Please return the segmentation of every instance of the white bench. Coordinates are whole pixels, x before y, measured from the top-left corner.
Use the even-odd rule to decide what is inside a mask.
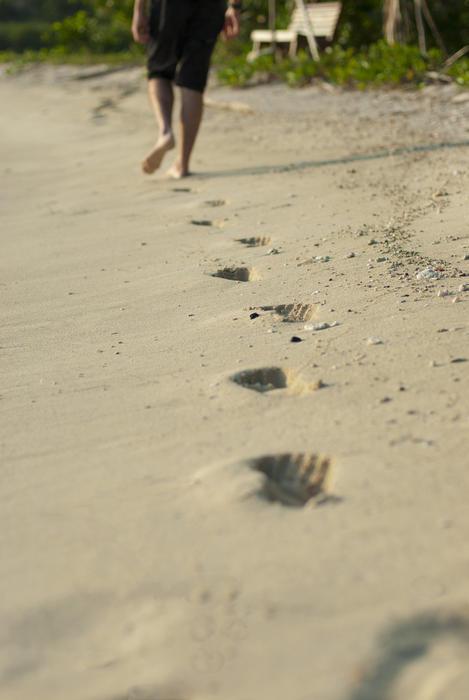
[[[261,44],[289,44],[289,55],[294,56],[297,50],[298,42],[298,36],[302,35],[307,36],[308,30],[303,11],[300,7],[296,7],[292,14],[290,25],[287,29],[273,31],[266,29],[255,30],[250,34],[253,42],[253,48],[248,56],[248,60],[252,60],[262,54]],[[306,5],[306,9],[313,32],[314,37],[322,38],[329,42],[333,41],[342,7],[341,2],[320,2]]]

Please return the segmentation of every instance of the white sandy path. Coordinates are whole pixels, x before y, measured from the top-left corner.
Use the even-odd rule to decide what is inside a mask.
[[[0,595],[4,646],[1,698],[102,700],[190,698],[328,700],[385,696],[371,669],[379,635],[398,620],[408,632],[417,613],[429,614],[430,629],[450,629],[451,648],[440,651],[459,683],[467,648],[443,616],[464,611],[467,594],[469,364],[450,360],[469,359],[469,292],[457,303],[435,294],[441,286],[455,293],[463,281],[453,270],[469,271],[466,197],[469,171],[468,148],[253,175],[245,168],[331,159],[440,140],[464,140],[467,106],[438,101],[441,134],[422,130],[422,114],[400,95],[401,114],[383,98],[295,93],[268,88],[241,97],[254,105],[254,116],[208,109],[194,164],[201,174],[180,184],[141,176],[137,163],[153,137],[143,88],[123,96],[122,85],[112,82],[48,84],[43,78],[2,78],[2,199],[2,290],[4,314],[2,337],[2,571]],[[259,478],[242,461],[259,455],[302,451],[326,454],[333,458],[333,492],[344,500],[319,507],[287,508],[258,499]],[[417,283],[400,278],[368,243],[373,236],[382,243],[385,224],[401,220],[407,210],[412,247],[432,257],[439,238],[438,256],[449,260],[446,280]],[[322,379],[328,387],[301,397],[249,391],[228,380],[238,370],[274,365],[299,370],[307,380]],[[315,333],[275,319],[269,311],[250,321],[249,307],[293,302],[318,303],[318,321],[339,321],[339,326]],[[259,272],[260,281],[237,283],[206,275],[227,264],[249,264]],[[265,248],[244,248],[231,239],[266,234],[281,254],[267,256]],[[425,663],[406,682],[426,700],[438,696],[422,687],[431,673]],[[330,262],[297,265],[316,255],[329,255]],[[214,220],[215,226],[194,226],[192,220]],[[366,345],[370,335],[382,338],[383,345]],[[227,101],[227,91],[214,91],[212,98]],[[290,344],[293,333],[306,340]],[[457,115],[450,130],[446,117]]]

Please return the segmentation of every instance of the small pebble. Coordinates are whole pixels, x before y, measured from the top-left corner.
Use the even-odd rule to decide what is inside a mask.
[[[376,261],[377,262],[379,263],[387,261],[387,257],[378,257]]]
[[[276,248],[271,248],[267,251],[267,255],[276,255],[280,253],[280,251]]]
[[[453,304],[461,301],[460,297],[459,296],[455,296],[452,300],[452,302]]]
[[[254,312],[250,314],[250,319],[252,319],[252,320],[259,317],[261,315],[256,312]]]
[[[464,261],[469,260],[469,254],[465,254],[463,257],[463,259]]]
[[[303,339],[297,336],[292,336],[290,340],[290,342],[294,343],[298,343],[303,341]]]
[[[346,258],[353,258],[355,257],[355,253],[353,252],[351,252],[347,254]]]
[[[379,338],[375,336],[374,336],[367,338],[367,344],[370,345],[376,345],[383,344],[383,341]]]
[[[469,285],[467,284],[461,284],[458,289],[459,292],[462,292],[469,291]]]
[[[445,297],[450,295],[450,292],[447,290],[442,290],[440,289],[437,294],[438,297]]]
[[[416,276],[418,280],[430,279],[434,278],[438,278],[438,273],[432,268],[426,268],[416,273]]]

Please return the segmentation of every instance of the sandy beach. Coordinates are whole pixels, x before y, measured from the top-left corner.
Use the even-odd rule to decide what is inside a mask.
[[[43,66],[0,77],[2,289],[1,454],[0,699],[9,700],[467,700],[469,684],[469,549],[469,96],[453,85],[430,85],[419,91],[350,91],[319,85],[297,91],[274,83],[240,91],[211,86],[193,162],[194,176],[177,182],[163,177],[172,157],[151,178],[140,173],[140,161],[156,139],[142,69],[119,70]]]

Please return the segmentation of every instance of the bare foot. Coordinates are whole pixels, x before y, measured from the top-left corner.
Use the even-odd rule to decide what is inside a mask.
[[[175,142],[172,132],[162,135],[158,140],[153,149],[142,162],[142,169],[144,173],[151,174],[158,169],[166,152],[174,148]]]
[[[167,177],[174,179],[181,179],[185,177],[192,175],[187,169],[180,166],[177,161],[167,172]]]

